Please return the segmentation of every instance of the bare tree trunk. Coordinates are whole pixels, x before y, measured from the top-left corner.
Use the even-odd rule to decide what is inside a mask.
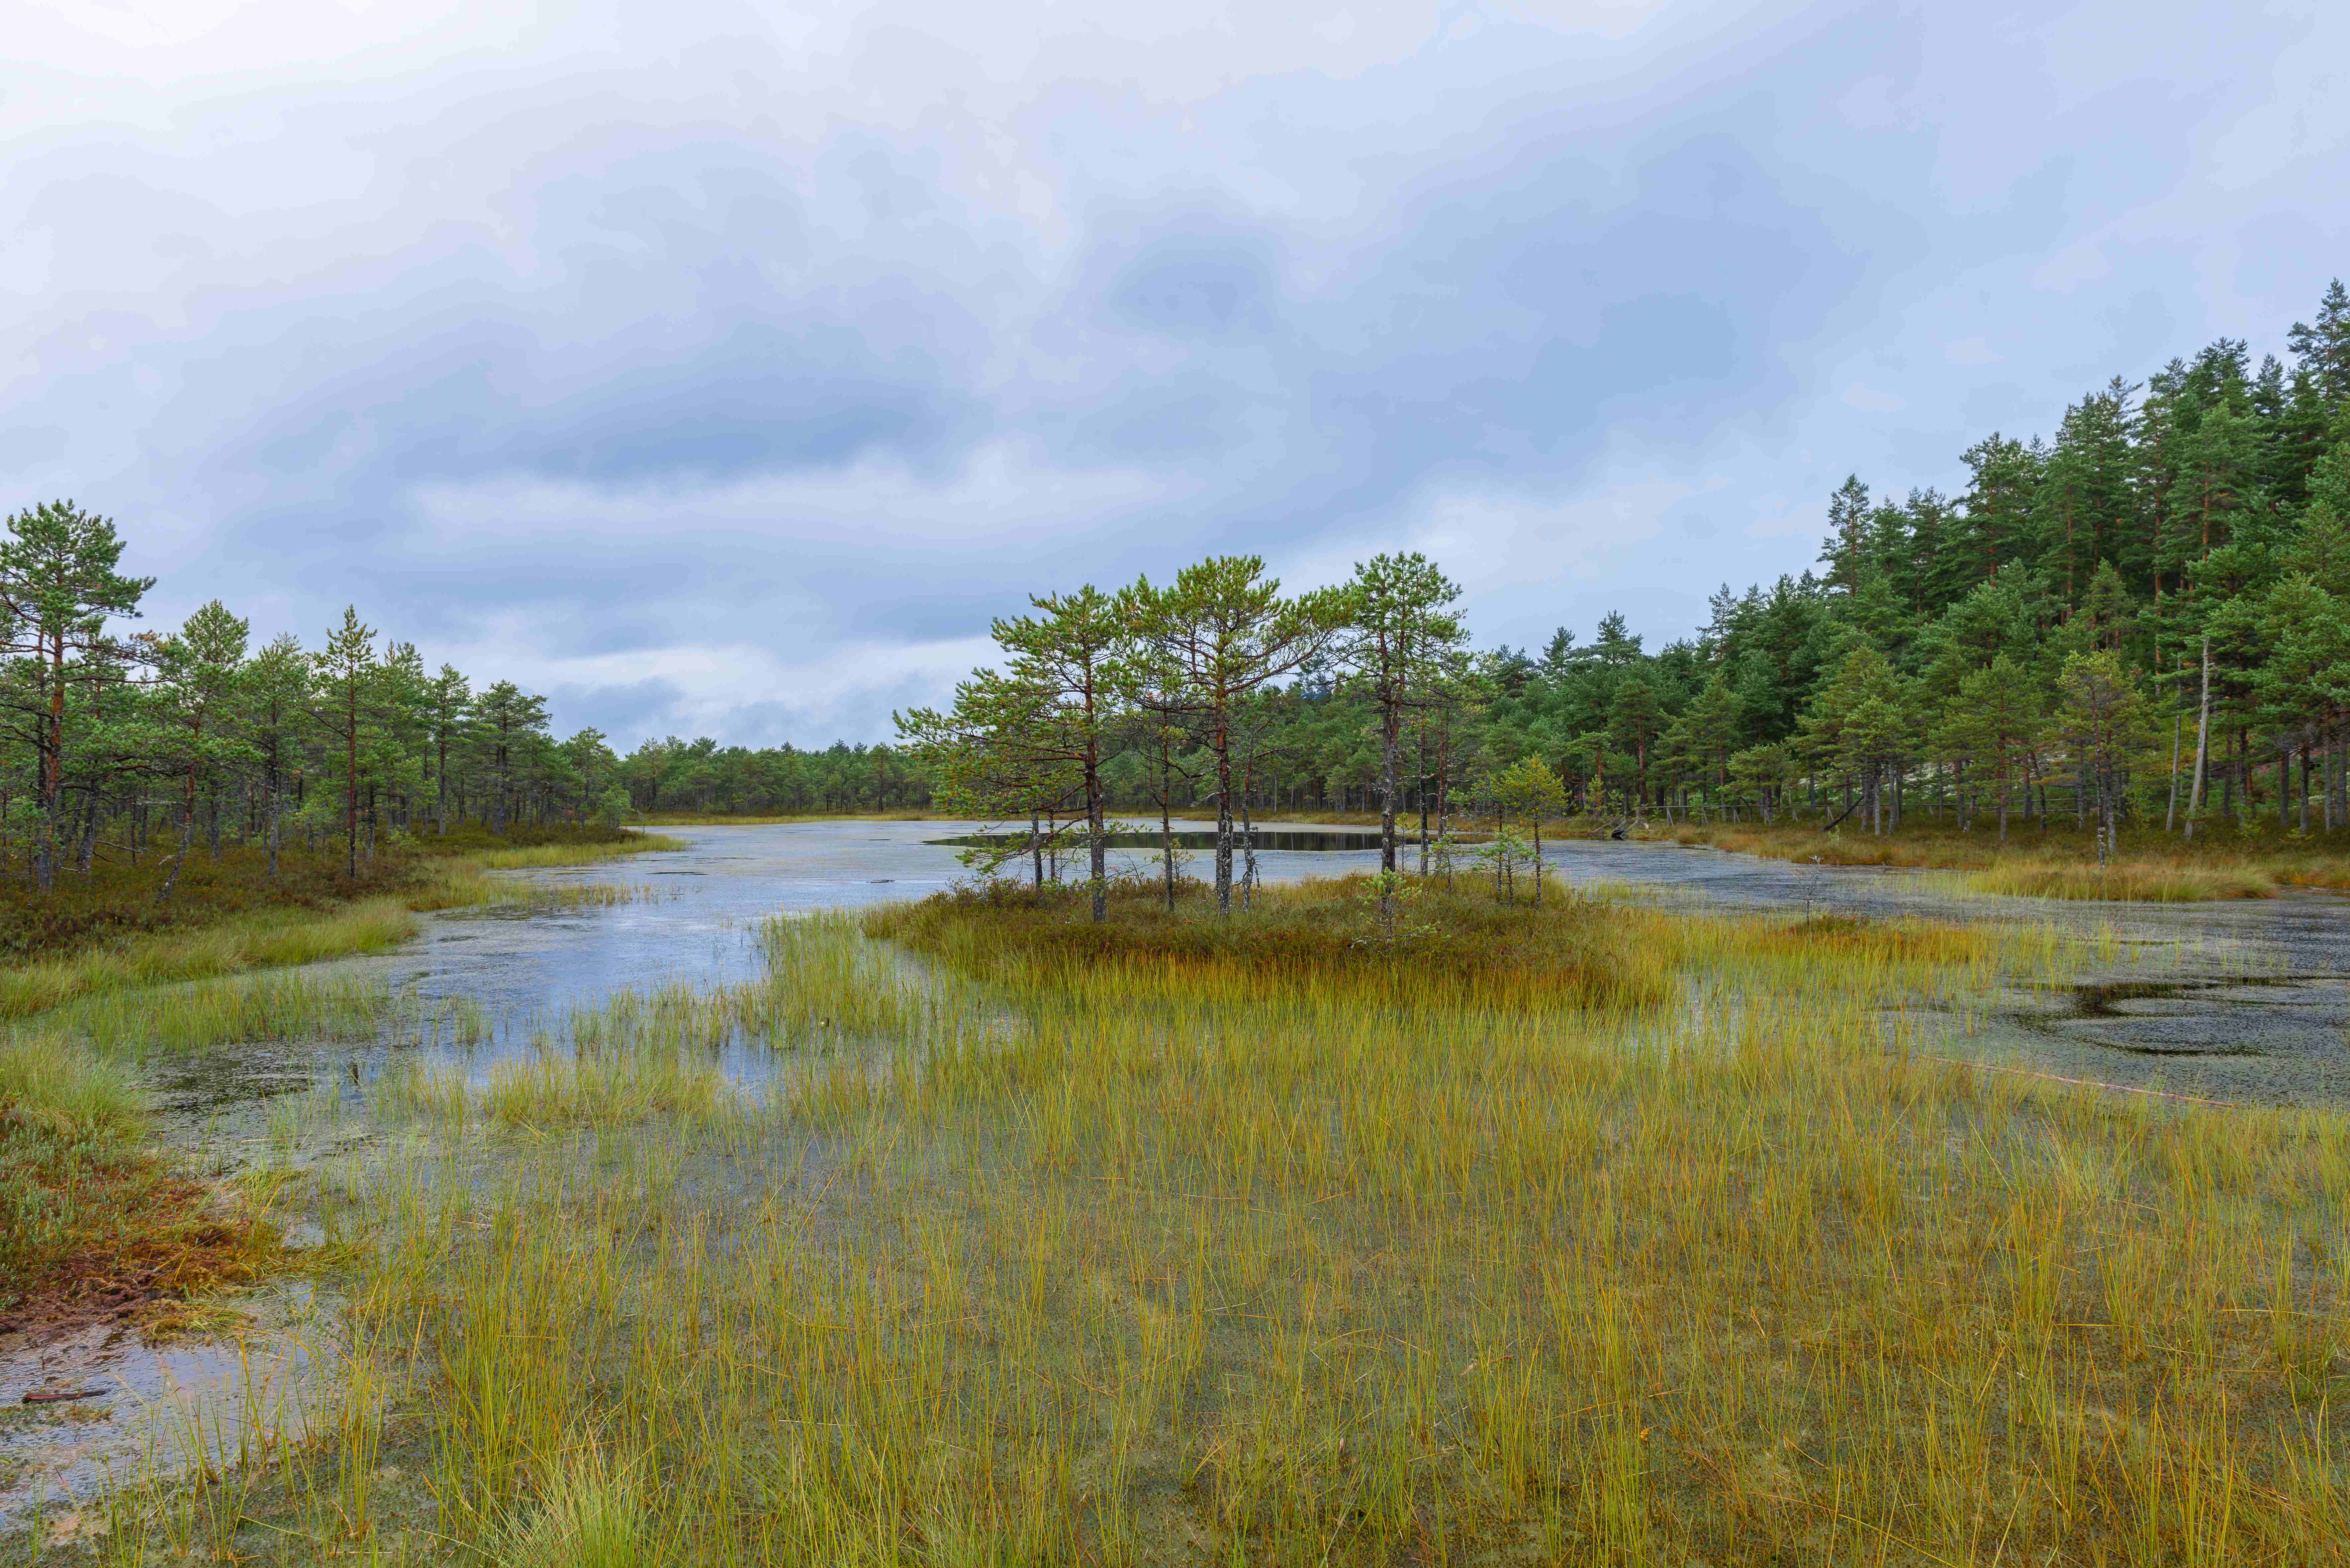
[[[1162,776],[1159,800],[1161,809],[1161,835],[1166,902],[1170,912],[1176,908],[1176,867],[1170,814],[1171,792],[1171,762],[1166,743],[1162,739],[1161,749]]]
[[[1257,879],[1257,863],[1254,850],[1253,819],[1247,787],[1244,783],[1241,796],[1242,845],[1243,859],[1243,868],[1241,880],[1243,907],[1244,910],[1253,908],[1253,890]]]
[[[1430,810],[1426,738],[1426,717],[1423,713],[1419,734],[1418,802],[1419,821],[1419,874],[1423,879],[1428,876],[1430,849],[1429,841]]]
[[[161,909],[170,898],[174,889],[193,836],[193,825],[192,813],[183,813],[180,839],[167,876],[157,895],[154,907]]]
[[[1399,744],[1401,715],[1400,708],[1391,704],[1382,718],[1382,748],[1380,786],[1382,797],[1381,829],[1381,869],[1384,874],[1397,871],[1395,831],[1396,821],[1397,755]],[[1384,908],[1388,896],[1383,891],[1382,903]],[[1390,689],[1390,699],[1398,694]]]
[[[78,868],[86,883],[93,874],[96,829],[99,814],[98,792],[94,788],[86,792],[78,858]]]
[[[2166,810],[2165,827],[2166,835],[2174,831],[2178,797],[2179,768],[2182,753],[2183,717],[2183,689],[2174,686],[2174,742],[2170,765],[2168,801]]]
[[[2210,707],[2210,640],[2208,635],[2202,639],[2200,688],[2196,749],[2185,836],[2191,839],[2204,800],[2208,757]]]
[[[1495,806],[1494,853],[1497,899],[1503,895],[1507,866],[1506,844],[1503,840],[1503,811],[1498,802]]]

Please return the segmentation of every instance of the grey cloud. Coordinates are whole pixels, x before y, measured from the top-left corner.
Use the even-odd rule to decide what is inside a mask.
[[[1599,584],[1558,566],[1568,523],[1471,607],[1482,631],[1519,643],[1623,607],[1659,638],[1694,626],[1712,583],[1802,568],[1810,550],[1773,530],[1784,500],[1859,470],[1882,490],[1954,481],[1958,452],[1993,424],[2026,433],[2116,369],[2136,375],[2212,333],[2272,331],[2312,299],[2345,244],[2337,150],[2247,193],[2199,181],[2217,122],[2257,104],[2253,67],[2303,38],[2287,23],[2215,30],[2202,75],[2176,60],[2069,89],[2080,66],[2043,53],[2057,30],[2159,28],[2164,18],[2104,5],[1949,21],[1894,5],[1788,6],[1755,20],[1679,11],[1607,47],[1512,26],[1344,74],[1290,69],[1171,99],[1087,82],[1041,83],[1017,111],[986,119],[944,41],[843,57],[843,81],[892,58],[920,110],[844,93],[820,116],[779,122],[812,67],[765,41],[704,38],[643,69],[696,113],[636,100],[626,73],[501,88],[448,72],[350,99],[312,88],[192,118],[192,138],[270,113],[351,181],[315,209],[277,211],[146,131],[52,128],[0,177],[0,219],[61,234],[62,260],[0,347],[18,363],[19,414],[0,427],[0,483],[61,485],[126,519],[168,518],[172,546],[159,615],[218,593],[262,600],[307,628],[352,597],[400,636],[503,658],[525,628],[564,722],[575,709],[624,739],[720,714],[745,739],[879,737],[890,707],[937,694],[929,665],[809,676],[806,692],[729,689],[725,671],[615,683],[567,667],[753,644],[806,671],[854,643],[915,652],[972,636],[1035,587],[1167,571],[1209,548],[1305,559],[1406,539],[1451,498],[1491,496],[1560,516],[1646,474],[1720,478],[1723,487],[1638,521],[1669,543],[1609,558]],[[2214,226],[2236,240],[2220,293],[2183,240]],[[286,150],[240,143],[226,170],[263,185]],[[1955,365],[1950,341],[1981,336],[1996,362]],[[1005,498],[982,482],[997,460],[1029,491]],[[2036,281],[2074,251],[2064,285]]]

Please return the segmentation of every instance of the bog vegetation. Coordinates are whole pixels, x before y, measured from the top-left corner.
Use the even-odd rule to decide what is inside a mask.
[[[69,885],[219,904],[206,929],[118,932],[0,979],[0,1314],[116,1293],[197,1293],[294,1265],[317,1271],[339,1312],[308,1393],[215,1426],[193,1468],[137,1476],[76,1517],[0,1540],[0,1552],[124,1563],[1374,1563],[2299,1564],[2350,1556],[2350,1459],[2334,1410],[2350,1377],[2350,1122],[2338,1111],[2234,1107],[1982,1071],[1968,1047],[2002,987],[2059,983],[2080,956],[2046,930],[1706,913],[1559,888],[1543,872],[1545,824],[1647,821],[1746,847],[1901,857],[1905,814],[1974,846],[2066,819],[2096,857],[1980,853],[1960,871],[2008,891],[2227,892],[2217,827],[2341,826],[2350,479],[2350,301],[2336,286],[2285,373],[2233,346],[2085,400],[2050,446],[1986,441],[1962,502],[1839,493],[1827,575],[1722,601],[1706,638],[1649,654],[1616,621],[1591,649],[1471,655],[1451,582],[1418,555],[1379,556],[1336,587],[1289,596],[1249,556],[1040,597],[948,706],[904,714],[905,749],[856,753],[938,807],[1031,826],[998,851],[1029,873],[914,906],[765,922],[758,979],[639,993],[507,1029],[358,980],[243,971],[392,939],[414,906],[487,895],[421,846],[478,835],[511,865],[593,851],[556,821],[708,804],[686,746],[567,751],[496,688],[442,713],[412,654],[349,619],[323,650],[247,653],[224,608],[149,642],[109,639],[136,598],[102,523],[60,506],[12,520],[11,584],[47,548],[66,588],[18,591],[20,740],[7,844],[27,908],[53,908]],[[136,1059],[273,1040],[367,1047],[380,1074],[288,1103],[234,1204],[147,1148]],[[1379,809],[1384,865],[1368,877],[1274,889],[1252,875],[1254,812],[1329,801]],[[1099,852],[1108,814],[1206,805],[1220,820],[1211,877],[1114,873]],[[304,1127],[338,1131],[336,1158],[293,1160]],[[345,901],[308,937],[305,877]],[[323,1238],[296,1262],[284,1242],[297,1213]],[[1043,876],[1047,852],[1087,867],[1070,887]]]
[[[399,1158],[354,1158],[286,1187],[324,1222],[349,1320],[329,1388],[213,1469],[118,1491],[60,1559],[551,1563],[1287,1562],[2299,1563],[2339,1560],[2350,1538],[2336,1421],[2350,1314],[2350,1127],[2336,1114],[2241,1110],[2097,1094],[1942,1059],[1996,982],[2060,976],[2067,956],[2041,934],[1779,917],[1709,918],[1562,893],[1509,903],[1486,882],[1425,885],[1389,919],[1362,877],[1258,894],[1224,914],[1208,887],[1117,888],[1097,925],[1086,888],[1014,889],[768,926],[765,977],[718,991],[619,996],[485,1070],[422,1056],[381,1080],[364,1116]],[[748,1048],[775,1069],[742,1079],[723,1064]]]

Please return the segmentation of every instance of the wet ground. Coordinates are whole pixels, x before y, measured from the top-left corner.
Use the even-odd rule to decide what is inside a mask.
[[[2078,972],[2078,988],[2016,992],[1997,999],[1991,1027],[1953,1044],[1963,1053],[2066,1075],[2237,1101],[2350,1103],[2350,897],[2288,889],[2275,898],[2177,905],[2068,902],[1974,895],[1951,873],[1783,862],[1667,844],[1569,840],[1545,846],[1557,875],[1575,885],[1625,888],[1690,909],[1904,917],[2048,928],[2095,942],[2099,955]],[[756,923],[771,914],[923,898],[967,876],[957,846],[978,824],[828,822],[670,830],[688,849],[535,876],[637,885],[649,898],[552,912],[459,911],[432,918],[422,939],[398,954],[338,966],[382,977],[426,1004],[477,1002],[517,1045],[534,1026],[623,991],[747,980],[757,973]],[[256,1096],[312,1085],[329,1064],[320,1054],[275,1045],[228,1060],[187,1064],[164,1088],[186,1112],[221,1114]],[[1357,829],[1284,824],[1284,840],[1258,851],[1259,875],[1272,884],[1377,867],[1375,847],[1290,847],[1375,844]],[[1113,849],[1113,866],[1155,873],[1154,847]],[[1209,857],[1193,851],[1189,869],[1204,875]]]
[[[2238,1102],[2350,1105],[2350,898],[2306,891],[2262,900],[2189,905],[2074,904],[1972,896],[1950,874],[1779,862],[1667,845],[1571,840],[1546,847],[1559,876],[1573,884],[1622,888],[1687,909],[1936,919],[2053,928],[2092,943],[2096,956],[2064,984],[2016,989],[1939,1033],[1928,1048],[2037,1073]],[[421,1004],[478,1003],[494,1033],[463,1054],[474,1062],[525,1046],[532,1029],[624,990],[745,980],[757,972],[756,922],[771,915],[928,896],[965,876],[956,844],[979,824],[829,823],[667,830],[688,848],[533,877],[634,885],[645,898],[547,912],[456,911],[431,918],[421,939],[392,956],[338,961],[337,971],[379,975]],[[0,1533],[23,1527],[36,1509],[68,1511],[107,1480],[183,1467],[195,1442],[232,1454],[253,1435],[298,1428],[304,1390],[332,1352],[328,1314],[299,1290],[254,1299],[246,1333],[226,1343],[154,1350],[106,1330],[36,1345],[0,1346]],[[366,1133],[359,1112],[366,1084],[400,1047],[275,1044],[157,1065],[154,1085],[201,1164],[216,1172],[312,1163]],[[1285,825],[1257,857],[1268,883],[1377,867],[1377,851],[1358,830]],[[26,1407],[25,1392],[99,1390],[89,1398]],[[1155,869],[1155,846],[1114,850],[1118,866]]]
[[[1980,1032],[1947,1042],[1950,1053],[2064,1076],[2242,1103],[2350,1105],[2350,898],[2318,890],[2283,889],[2275,898],[2162,904],[2027,899],[1972,894],[1953,873],[1790,863],[1671,845],[1574,841],[1561,846],[1561,873],[1574,882],[1629,884],[1696,907],[1736,910],[1796,910],[2051,928],[2090,953],[2063,985],[2015,990],[1995,999]]]

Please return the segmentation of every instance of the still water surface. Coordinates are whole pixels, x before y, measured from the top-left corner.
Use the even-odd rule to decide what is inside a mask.
[[[2165,1084],[2225,1098],[2305,1101],[2350,1097],[2345,1029],[2350,1023],[2350,898],[2292,891],[2272,899],[2189,905],[2086,904],[1973,896],[1950,874],[1781,862],[1669,845],[1572,840],[1550,846],[1558,875],[1570,884],[1620,888],[1694,909],[1809,911],[2047,926],[2102,940],[2109,956],[2061,991],[2002,999],[2002,1027],[1964,1047],[2038,1062],[2053,1072],[2140,1085]],[[744,980],[756,973],[755,923],[769,915],[927,897],[966,877],[954,842],[978,825],[829,822],[677,831],[689,848],[546,875],[550,879],[634,883],[650,894],[643,901],[531,916],[461,911],[438,917],[406,951],[364,963],[428,1001],[463,996],[510,1016],[551,1016],[624,990]],[[1262,877],[1273,884],[1377,867],[1376,847],[1289,847],[1289,844],[1376,845],[1357,831],[1307,826],[1257,856]],[[1113,863],[1148,874],[1156,867],[1153,847],[1114,849]],[[1194,850],[1191,870],[1204,875],[1208,857]]]

